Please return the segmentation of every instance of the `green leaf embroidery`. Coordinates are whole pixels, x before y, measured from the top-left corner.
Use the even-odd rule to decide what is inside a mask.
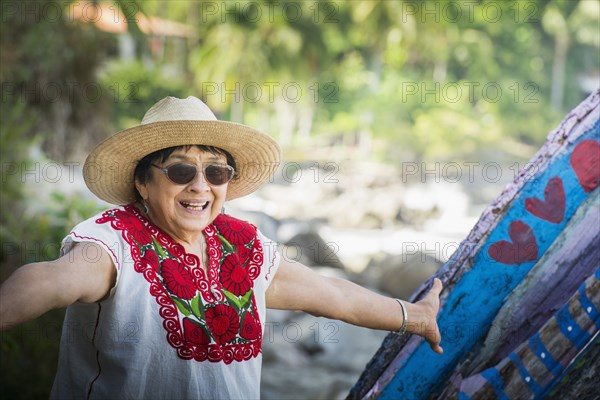
[[[239,330],[239,334],[241,334],[243,330],[243,326],[246,316],[249,312],[247,311],[243,313],[240,319],[240,324],[239,322],[240,327]]]
[[[163,247],[158,243],[154,237],[152,237],[152,240],[157,253],[161,256],[162,260],[163,259],[169,258],[167,254],[165,252]]]
[[[225,295],[227,299],[230,304],[231,305],[239,311],[241,309],[241,305],[239,299],[234,294],[230,292],[225,289],[222,289],[223,294]]]
[[[185,302],[179,299],[174,296],[171,296],[171,298],[177,307],[185,316],[189,316],[192,312],[189,305]]]
[[[235,252],[235,250],[234,248],[228,240],[221,235],[217,233],[217,236],[221,242],[223,246],[223,249],[229,254],[231,254]]]
[[[241,302],[241,308],[245,308],[247,307],[252,295],[253,291],[251,288],[241,299],[240,304]]]
[[[201,300],[201,294],[199,293],[192,299],[191,304],[191,310],[194,315],[199,319],[201,320],[205,320],[204,306]]]

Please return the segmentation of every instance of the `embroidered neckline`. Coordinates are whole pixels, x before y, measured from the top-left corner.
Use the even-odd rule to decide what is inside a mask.
[[[167,233],[147,218],[133,205],[128,205],[124,209],[133,214],[151,231],[152,235],[156,237],[159,244],[166,248],[173,255],[182,260],[184,266],[192,275],[196,281],[196,285],[200,288],[204,299],[210,302],[219,301],[223,301],[222,295],[218,290],[222,287],[218,279],[219,261],[222,254],[218,241],[210,240],[216,233],[216,229],[212,223],[207,226],[203,231],[207,246],[208,264],[205,271],[201,265],[201,259],[197,255],[187,252],[184,246],[177,242]]]
[[[188,252],[169,235],[143,216],[135,206],[129,205],[121,209],[107,210],[96,222],[100,224],[109,222],[114,229],[121,231],[122,237],[130,246],[135,271],[142,274],[150,284],[149,292],[157,301],[169,344],[175,348],[180,358],[201,361],[224,362],[241,361],[256,357],[261,352],[262,330],[253,291],[254,281],[259,275],[263,259],[262,246],[254,226],[226,215],[221,214],[203,230],[207,242],[208,264],[206,272],[200,267],[200,257]]]

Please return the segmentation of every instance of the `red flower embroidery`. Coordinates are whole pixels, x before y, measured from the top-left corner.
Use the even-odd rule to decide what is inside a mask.
[[[202,345],[207,345],[210,343],[210,339],[201,327],[192,321],[188,318],[184,318],[183,322],[184,336],[186,341]]]
[[[147,222],[133,205],[127,205],[124,211],[119,209],[108,210],[95,222],[99,224],[110,223],[115,230],[123,232],[122,238],[132,247],[131,255],[136,270],[150,283],[149,292],[161,306],[159,312],[164,321],[163,325],[167,332],[167,340],[182,360],[189,360],[230,363],[243,361],[261,355],[262,327],[254,297],[249,295],[241,310],[222,302],[211,290],[224,290],[228,288],[239,299],[251,289],[263,263],[262,247],[255,226],[222,214],[205,229],[210,260],[206,274],[197,273],[197,258],[185,253],[182,246]],[[190,310],[192,298],[201,291],[205,317],[203,324],[191,316],[185,317],[186,309]],[[152,244],[154,236],[162,245],[167,258],[161,257]],[[172,301],[173,296],[183,299],[184,303]],[[228,241],[219,240],[221,236]]]
[[[142,258],[154,271],[158,271],[159,260],[158,257],[155,252],[151,250],[147,250]]]
[[[126,227],[127,231],[138,243],[143,245],[151,242],[152,238],[150,233],[141,220],[134,215],[128,212],[120,210],[115,211],[115,218],[121,221]]]
[[[222,217],[221,215],[214,220],[214,224],[222,235],[227,238],[230,243],[235,244],[247,244],[253,239],[256,233],[256,229],[250,224],[231,217]]]
[[[252,250],[242,245],[239,246],[236,246],[238,256],[241,264],[245,264],[250,256]]]
[[[231,254],[225,258],[221,267],[219,275],[221,282],[226,289],[237,296],[243,296],[252,286],[250,279],[245,268],[240,263],[238,256],[235,254]]]
[[[182,299],[189,300],[193,298],[196,293],[196,287],[189,271],[182,264],[175,260],[167,259],[162,262],[161,273],[163,277],[164,283],[168,291],[173,294]]]
[[[255,319],[249,311],[245,316],[242,326],[240,334],[241,337],[248,340],[253,340],[259,338],[259,325]]]
[[[223,345],[235,339],[239,330],[239,316],[235,310],[231,307],[226,305],[218,305],[207,310],[206,311],[206,321],[209,328],[213,334],[216,342],[220,345]]]

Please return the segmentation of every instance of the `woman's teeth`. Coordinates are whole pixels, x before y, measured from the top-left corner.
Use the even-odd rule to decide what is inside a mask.
[[[181,201],[180,204],[186,208],[192,210],[201,211],[199,210],[204,210],[207,206],[209,202],[208,201],[202,202],[191,202]]]

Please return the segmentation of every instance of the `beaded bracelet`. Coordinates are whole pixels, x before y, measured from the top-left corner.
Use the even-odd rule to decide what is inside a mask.
[[[406,332],[407,327],[408,323],[408,319],[407,312],[406,308],[404,304],[400,299],[396,298],[395,300],[399,303],[402,309],[403,321],[402,325],[398,331],[394,331],[394,333],[398,334],[400,336],[404,335]]]

